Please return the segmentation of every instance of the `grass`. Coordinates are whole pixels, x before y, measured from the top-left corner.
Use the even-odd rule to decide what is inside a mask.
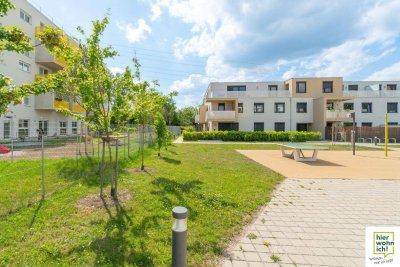
[[[271,255],[270,257],[273,262],[276,263],[281,261],[280,257],[276,255]]]
[[[271,191],[283,177],[239,154],[234,149],[277,149],[275,145],[192,145],[182,144],[170,147],[168,151],[162,151],[163,158],[157,158],[155,149],[146,149],[146,160],[147,172],[138,172],[139,158],[136,154],[133,160],[121,161],[119,190],[128,190],[131,195],[130,200],[115,207],[104,207],[100,209],[81,209],[78,205],[79,200],[89,195],[98,193],[97,160],[81,159],[77,163],[74,159],[48,160],[46,170],[46,188],[50,195],[45,201],[40,201],[40,186],[41,180],[40,161],[32,160],[13,163],[0,162],[0,171],[15,174],[0,177],[0,195],[0,227],[2,231],[0,237],[0,266],[7,266],[124,266],[171,266],[171,236],[172,216],[171,211],[174,206],[181,205],[189,208],[188,233],[188,266],[213,266],[216,259],[228,245],[231,238],[239,232],[242,226],[250,222],[255,211],[270,199]],[[23,169],[33,168],[28,172],[15,173]]]

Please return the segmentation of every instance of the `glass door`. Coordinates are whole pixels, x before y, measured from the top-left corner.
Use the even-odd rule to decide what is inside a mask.
[[[3,133],[4,139],[9,139],[11,136],[11,121],[9,120],[5,120],[4,123]]]

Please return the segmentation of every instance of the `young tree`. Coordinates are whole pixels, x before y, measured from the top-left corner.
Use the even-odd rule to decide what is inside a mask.
[[[75,117],[83,122],[93,130],[98,130],[102,135],[103,147],[102,164],[100,182],[100,196],[103,196],[103,188],[105,173],[105,143],[108,147],[110,170],[111,196],[117,198],[117,177],[113,177],[113,165],[111,147],[112,136],[111,117],[117,125],[121,123],[123,119],[128,117],[129,111],[126,88],[131,84],[133,77],[128,67],[121,75],[115,76],[110,72],[105,63],[106,59],[114,58],[118,53],[110,47],[103,47],[100,45],[102,36],[109,22],[108,15],[104,19],[93,21],[93,29],[90,35],[86,36],[84,31],[78,27],[78,31],[85,37],[85,40],[74,40],[80,44],[78,48],[74,42],[70,42],[63,32],[57,29],[47,27],[37,36],[52,54],[63,59],[66,63],[65,67],[57,73],[48,75],[48,77],[31,85],[31,87],[42,88],[57,88],[57,91],[80,105],[85,109],[85,115],[77,114],[67,109],[59,110],[65,114]]]
[[[160,152],[162,147],[166,147],[167,145],[168,140],[167,140],[169,137],[167,126],[163,116],[161,113],[157,113],[155,117],[154,126],[157,139],[156,138],[157,141],[158,157],[161,157],[161,152]]]
[[[174,92],[167,98],[164,105],[163,106],[163,110],[162,112],[167,125],[174,125],[178,124],[177,111],[176,105],[174,100],[173,97],[178,95],[176,94],[178,93]]]
[[[12,85],[12,79],[0,73],[0,115],[6,112],[8,109],[9,104],[20,104],[23,97],[32,94],[38,94],[46,92],[35,88],[22,88]],[[14,26],[9,26],[5,27],[1,26],[0,29],[0,52],[9,51],[20,53],[28,52],[33,50],[33,47],[30,42],[31,42],[30,38],[20,29]],[[15,6],[8,0],[0,0],[0,17],[4,17],[10,9],[15,9]]]
[[[184,126],[189,126],[194,125],[195,121],[195,116],[197,113],[197,108],[195,107],[189,106],[191,107],[185,107],[179,110],[178,111],[178,117],[179,125]]]

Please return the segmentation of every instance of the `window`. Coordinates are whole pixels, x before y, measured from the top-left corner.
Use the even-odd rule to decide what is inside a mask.
[[[218,103],[218,111],[225,111],[225,103]]]
[[[30,72],[30,66],[31,68],[30,64],[26,63],[22,61],[19,61],[19,69],[27,72]]]
[[[296,131],[308,131],[308,125],[305,123],[297,123],[296,127]]]
[[[285,113],[285,103],[275,103],[275,113]]]
[[[331,81],[323,81],[323,93],[333,93],[333,82]]]
[[[61,121],[59,122],[60,128],[60,135],[66,135],[67,133],[67,122],[63,121]]]
[[[18,119],[18,137],[20,137],[24,138],[29,136],[29,120],[20,119],[19,121]]]
[[[255,122],[254,125],[254,131],[264,131],[264,123],[262,122]]]
[[[28,96],[24,97],[23,102],[25,106],[29,106],[30,102],[30,98],[31,97]]]
[[[330,102],[328,102],[326,106],[327,110],[334,110],[334,103]]]
[[[283,122],[275,122],[275,131],[285,131],[285,123]]]
[[[27,51],[23,53],[25,56],[30,57],[30,53],[31,52]]]
[[[71,123],[72,125],[71,124],[72,134],[78,134],[78,124],[76,121]]]
[[[264,103],[254,103],[254,113],[264,113]]]
[[[238,113],[243,113],[243,103],[238,103]]]
[[[344,103],[344,109],[347,110],[354,110],[354,103]]]
[[[370,122],[362,122],[361,125],[363,127],[372,127],[372,123]]]
[[[398,113],[398,103],[396,102],[392,102],[394,103],[387,103],[387,112],[390,113]]]
[[[238,86],[227,86],[227,91],[246,91],[246,86],[242,85]]]
[[[24,20],[26,22],[30,24],[31,24],[31,20],[32,20],[30,15],[23,10],[21,8],[20,13],[20,18]]]
[[[372,103],[363,103],[361,104],[362,112],[363,113],[372,113]]]
[[[296,93],[306,93],[306,82],[296,82]]]
[[[387,90],[397,90],[397,84],[387,84]]]
[[[276,85],[268,85],[268,90],[271,91],[277,91],[278,90],[278,86]]]
[[[303,102],[299,102],[298,104],[297,102],[297,113],[307,113],[307,103]]]
[[[358,85],[348,85],[348,90],[351,91],[358,91]]]
[[[388,126],[398,126],[398,122],[388,122]]]
[[[49,73],[50,72],[46,69],[41,67],[39,67],[39,74],[41,75],[45,75]]]
[[[42,135],[47,136],[48,134],[48,121],[39,121],[39,129],[38,127],[39,132],[43,133],[42,134]]]

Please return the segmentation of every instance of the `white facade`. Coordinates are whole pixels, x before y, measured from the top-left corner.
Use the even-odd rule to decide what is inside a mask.
[[[210,83],[196,117],[196,122],[201,130],[229,130],[250,131],[257,130],[272,131],[277,130],[294,131],[298,130],[317,131],[324,133],[326,127],[336,123],[343,125],[351,123],[350,112],[355,112],[357,126],[383,126],[385,113],[388,112],[390,126],[400,123],[399,107],[400,99],[400,81],[381,82],[377,81],[343,82],[341,77],[335,78],[296,78],[286,81],[256,82],[220,82]],[[301,95],[296,90],[296,82],[304,80],[307,84],[307,93]],[[330,81],[334,80],[331,93],[325,93],[322,88],[325,81]],[[306,112],[298,112],[298,103],[306,103]],[[262,113],[255,112],[255,107],[259,103],[265,107]],[[283,105],[277,103],[284,103],[284,112],[277,112],[276,105]],[[362,110],[363,103],[371,103],[372,109]],[[353,103],[354,110],[350,110],[351,104],[345,103]],[[354,85],[357,85],[357,92],[355,89]],[[388,102],[390,106],[388,111]]]
[[[56,25],[26,0],[12,0],[17,9],[8,12],[7,16],[0,18],[0,22],[3,26],[12,25],[16,26],[23,30],[31,39],[33,45],[38,45],[35,50],[25,54],[20,54],[13,52],[3,52],[0,56],[0,73],[13,79],[13,84],[18,85],[26,83],[31,83],[35,81],[35,76],[40,74],[53,73],[62,68],[62,67],[53,56],[48,53],[44,46],[39,44],[35,37],[35,32],[39,27],[44,25],[56,27]],[[43,125],[47,125],[47,135],[51,136],[60,135],[70,135],[76,133],[76,127],[79,132],[80,123],[71,117],[67,117],[60,113],[56,112],[54,92],[39,96],[29,96],[24,99],[22,104],[16,105],[10,105],[8,112],[0,117],[0,139],[16,138],[21,135],[38,136],[39,124]],[[28,127],[26,127],[26,121],[28,121]]]

